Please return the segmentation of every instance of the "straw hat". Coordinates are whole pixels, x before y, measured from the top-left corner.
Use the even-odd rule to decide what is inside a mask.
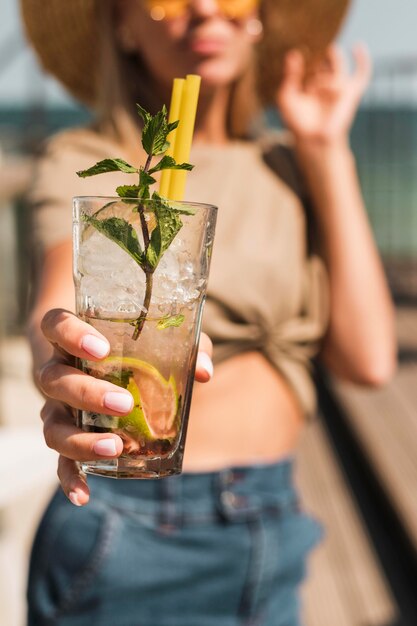
[[[258,44],[257,57],[258,71],[257,75],[258,89],[261,99],[265,103],[274,102],[276,88],[281,78],[282,72],[282,62],[286,52],[294,48],[300,49],[307,61],[307,66],[311,68],[322,57],[323,53],[336,36],[339,30],[350,4],[350,0],[261,0],[260,15],[266,34]]]
[[[43,67],[60,81],[75,97],[88,105],[94,105],[97,92],[97,72],[99,52],[99,33],[97,7],[100,0],[21,0],[21,10],[27,36],[36,52]],[[335,36],[344,16],[350,0],[261,0],[261,18],[264,24],[264,36],[258,47],[259,87],[261,99],[265,102],[273,100],[273,92],[280,78],[283,54],[292,47],[300,47],[310,59],[317,58]]]

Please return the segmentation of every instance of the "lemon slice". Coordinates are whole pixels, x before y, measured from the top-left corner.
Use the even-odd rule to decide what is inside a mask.
[[[134,407],[128,415],[119,419],[119,426],[134,434],[139,435],[147,440],[164,439],[172,439],[177,433],[176,417],[178,410],[178,394],[175,380],[172,375],[167,381],[154,366],[144,361],[131,357],[109,357],[101,363],[108,368],[108,373],[115,372],[115,374],[128,370],[131,374],[126,388],[132,394],[134,401]]]

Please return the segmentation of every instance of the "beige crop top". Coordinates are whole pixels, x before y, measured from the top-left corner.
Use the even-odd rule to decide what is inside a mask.
[[[315,392],[310,369],[310,360],[316,354],[327,324],[328,310],[328,293],[325,268],[319,256],[307,255],[306,213],[301,200],[301,188],[287,148],[275,142],[269,145],[241,142],[234,142],[223,146],[195,145],[190,160],[196,167],[188,177],[186,199],[215,204],[219,208],[207,299],[203,319],[203,329],[213,340],[215,363],[247,350],[260,350],[281,373],[292,388],[305,412],[310,415],[315,410]],[[127,176],[117,173],[81,180],[74,173],[106,157],[129,158],[112,142],[99,137],[94,131],[83,129],[61,133],[50,140],[39,162],[30,198],[33,209],[33,230],[35,247],[41,252],[71,237],[72,195],[113,195],[117,184],[128,184]]]

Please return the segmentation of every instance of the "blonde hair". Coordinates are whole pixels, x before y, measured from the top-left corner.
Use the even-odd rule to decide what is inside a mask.
[[[153,87],[154,82],[143,59],[137,54],[128,54],[122,50],[117,39],[115,25],[115,2],[111,0],[102,0],[98,5],[98,18],[100,26],[100,47],[97,91],[98,95],[96,109],[100,131],[125,145],[137,145],[137,139],[140,132],[140,119],[137,114],[135,104],[139,103],[153,114],[164,104]],[[261,109],[255,94],[255,77],[254,62],[252,62],[241,77],[232,85],[227,116],[227,132],[230,138],[248,138],[251,131],[251,124]]]

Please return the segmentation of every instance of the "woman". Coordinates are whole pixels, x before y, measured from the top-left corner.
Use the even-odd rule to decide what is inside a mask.
[[[39,0],[21,0],[28,34],[43,63],[77,96],[96,107],[98,114],[95,127],[66,132],[51,140],[41,160],[32,195],[35,239],[41,264],[40,280],[29,326],[35,377],[47,400],[42,413],[47,444],[60,453],[58,473],[63,490],[56,493],[42,521],[34,544],[29,583],[29,624],[187,626],[254,624],[261,626],[295,626],[300,624],[298,593],[307,553],[321,535],[316,523],[300,511],[291,477],[293,452],[306,417],[314,412],[314,393],[309,362],[316,352],[334,374],[358,383],[380,386],[390,378],[395,362],[393,315],[387,287],[366,217],[347,136],[370,72],[368,54],[358,47],[354,73],[348,74],[340,53],[331,46],[320,63],[309,63],[294,49],[282,59],[283,49],[309,44],[312,60],[334,33],[346,3],[305,1],[296,15],[285,0],[259,4],[250,0],[130,0],[41,4]],[[80,475],[76,460],[116,457],[123,448],[118,435],[81,433],[73,423],[71,407],[120,415],[131,410],[127,391],[79,373],[73,366],[73,356],[101,360],[109,351],[107,340],[74,316],[71,259],[71,196],[97,194],[97,180],[78,181],[74,173],[109,155],[142,162],[138,150],[140,132],[132,112],[136,100],[153,112],[168,100],[173,76],[200,73],[202,85],[187,199],[215,203],[220,209],[203,329],[213,341],[216,374],[209,385],[195,385],[183,475],[160,481],[111,481]],[[292,136],[292,148],[274,140],[260,141],[249,138],[258,109],[253,78],[257,74],[257,91],[267,99],[271,93]],[[210,342],[204,334],[196,380],[203,382],[212,377]],[[306,41],[324,10],[334,31]],[[100,181],[100,194],[109,196],[120,182],[116,173]],[[281,55],[279,69],[271,55]]]

